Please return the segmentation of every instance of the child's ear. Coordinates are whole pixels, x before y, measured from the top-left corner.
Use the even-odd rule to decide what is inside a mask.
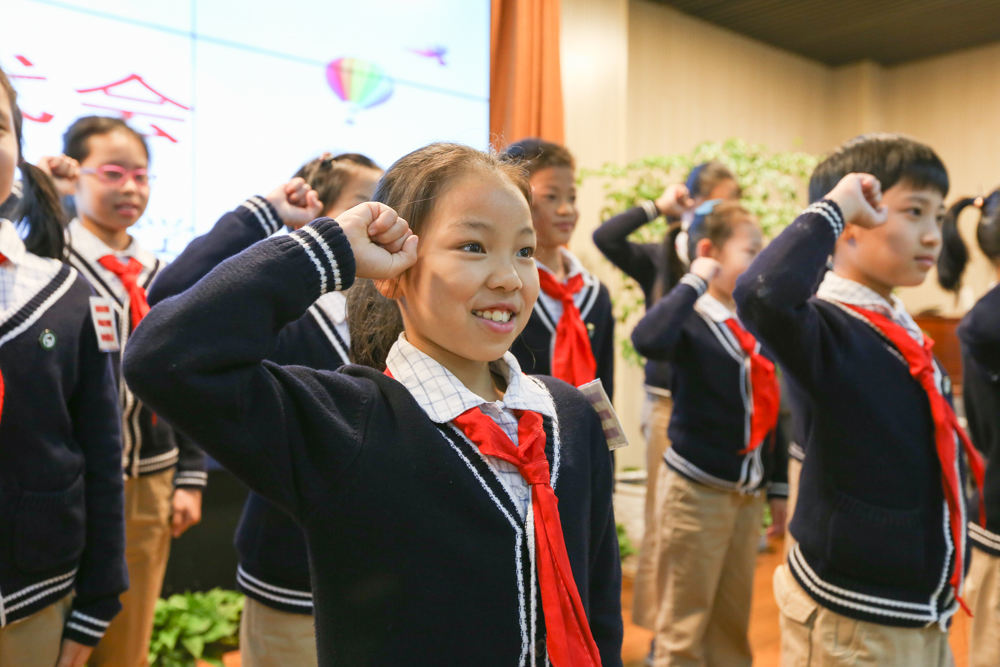
[[[704,238],[697,242],[695,249],[696,249],[696,257],[707,257],[717,259],[717,250],[710,239]]]

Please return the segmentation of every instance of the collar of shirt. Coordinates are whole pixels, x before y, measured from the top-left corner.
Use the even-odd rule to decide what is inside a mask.
[[[315,303],[337,326],[346,323],[346,298],[343,292],[333,291],[322,295]]]
[[[697,310],[713,321],[719,323],[724,322],[729,319],[738,319],[737,314],[709,293],[707,292],[697,299],[696,306]]]
[[[589,272],[585,268],[578,258],[565,248],[560,248],[560,252],[568,269],[566,276],[566,280],[578,274],[582,274],[584,279],[584,284],[588,285],[592,282],[593,278]],[[553,274],[551,269],[536,259],[535,262],[539,269],[547,272]]]
[[[4,219],[0,219],[0,254],[2,254],[14,265],[20,264],[27,252],[23,242],[20,237],[15,226],[11,221]]]
[[[111,254],[121,260],[126,261],[130,258],[134,258],[140,262],[145,270],[150,270],[156,266],[156,259],[153,254],[141,246],[133,236],[128,247],[123,250],[114,250],[107,245],[99,238],[83,226],[78,217],[74,218],[69,225],[69,230],[72,248],[91,264],[97,264],[101,257]]]
[[[554,419],[554,407],[548,394],[532,380],[523,374],[513,354],[508,352],[499,360],[490,363],[490,368],[506,377],[508,385],[502,400],[490,402],[475,394],[441,364],[409,343],[403,332],[387,354],[387,366],[395,379],[405,386],[426,414],[433,422],[441,424],[449,422],[469,409],[485,405],[491,405],[508,410],[533,410]]]
[[[887,317],[904,328],[912,338],[919,342],[923,342],[923,334],[919,327],[906,310],[901,300],[893,294],[889,302],[871,288],[841,276],[832,271],[827,271],[817,291],[817,297],[825,300],[846,303],[877,312]]]

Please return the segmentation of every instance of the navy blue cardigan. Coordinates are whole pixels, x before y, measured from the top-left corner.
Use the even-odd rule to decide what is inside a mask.
[[[814,601],[845,616],[887,625],[917,627],[936,622],[946,624],[958,606],[948,583],[955,549],[947,529],[949,520],[941,485],[941,471],[934,447],[934,426],[926,393],[912,377],[902,357],[870,324],[846,308],[811,296],[818,272],[830,256],[843,222],[835,203],[813,204],[764,249],[738,281],[734,294],[741,320],[774,354],[784,370],[808,396],[807,450],[795,513],[789,529],[799,543],[789,556],[790,570]]]
[[[614,399],[614,318],[609,292],[604,284],[596,281],[594,285],[583,288],[583,296],[580,314],[589,332],[591,348],[596,362],[596,377],[600,379],[608,397]],[[525,373],[530,374],[549,375],[555,340],[555,330],[558,323],[539,298],[524,330],[516,340],[511,349]]]
[[[52,279],[29,300],[0,318],[0,369],[6,386],[0,434],[0,628],[31,615],[74,591],[72,609],[64,627],[64,636],[87,646],[96,645],[121,607],[118,597],[127,587],[124,547],[122,456],[118,399],[107,353],[99,351],[89,303],[92,290],[74,269],[55,261],[27,256],[26,261],[53,263]]]
[[[668,430],[671,446],[664,455],[667,466],[695,482],[724,490],[751,493],[765,487],[771,497],[788,497],[786,446],[781,429],[774,429],[761,446],[746,454],[739,453],[746,447],[750,426],[751,403],[747,393],[748,369],[740,346],[726,326],[696,309],[696,302],[708,287],[701,278],[689,273],[641,319],[633,331],[632,340],[637,351],[648,358],[670,363],[672,368],[674,405]]]
[[[261,242],[217,267],[193,288],[156,306],[139,326],[125,355],[125,376],[140,396],[194,437],[210,453],[254,489],[296,517],[306,533],[312,573],[320,664],[395,665],[427,660],[439,664],[536,664],[545,646],[527,532],[502,484],[467,440],[448,425],[435,426],[401,384],[370,368],[351,366],[332,372],[266,362],[283,327],[299,318],[325,290],[344,289],[354,280],[354,259],[340,226],[324,218],[299,231]],[[611,459],[597,414],[579,392],[560,381],[540,379],[552,395],[558,419],[546,421],[548,450],[570,562],[604,665],[621,665],[620,565],[613,511]]]
[[[204,455],[191,440],[157,415],[148,407],[134,397],[127,383],[121,385],[121,351],[111,352],[111,365],[116,381],[120,385],[119,406],[122,413],[122,432],[124,455],[122,464],[127,477],[151,475],[174,468],[174,487],[202,490],[207,482]],[[122,350],[126,347],[131,333],[131,321],[127,311],[127,298],[120,300],[115,291],[102,277],[102,272],[94,258],[86,257],[71,246],[69,250],[69,262],[89,282],[96,293],[111,302]],[[145,289],[149,290],[165,264],[158,259],[140,284]]]
[[[986,461],[984,488],[984,499],[987,519],[985,529],[970,521],[969,538],[975,546],[1000,557],[1000,284],[991,289],[964,317],[958,329],[963,355],[963,399],[971,439]]]
[[[647,310],[652,308],[657,300],[657,284],[669,285],[671,269],[664,243],[637,243],[627,239],[633,232],[657,218],[660,214],[651,200],[640,206],[634,207],[608,219],[593,232],[594,243],[607,259],[627,275],[636,281],[643,293]],[[644,369],[646,385],[667,390],[671,389],[670,363],[647,358]]]
[[[305,537],[292,517],[258,494],[250,491],[234,539],[239,558],[237,586],[241,592],[270,607],[287,612],[312,614],[313,602]],[[154,305],[166,298],[185,291],[221,262],[278,231],[283,224],[276,210],[262,197],[254,196],[233,211],[222,216],[208,233],[196,239],[168,266],[164,268],[149,293],[150,304]],[[281,330],[268,360],[278,363],[333,370],[348,362],[347,344],[338,334],[335,326],[320,308],[312,306],[307,313]]]

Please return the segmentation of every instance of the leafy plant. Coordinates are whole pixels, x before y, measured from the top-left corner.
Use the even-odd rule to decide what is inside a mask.
[[[620,523],[616,523],[616,528],[619,546],[620,559],[623,560],[636,553],[636,550],[627,534],[624,524]]]
[[[751,144],[733,137],[723,142],[704,142],[693,149],[690,153],[647,157],[622,165],[608,164],[596,169],[580,169],[580,182],[596,179],[602,182],[605,198],[601,213],[603,220],[647,200],[656,199],[670,183],[684,182],[692,166],[711,160],[720,160],[733,171],[742,189],[742,204],[757,217],[767,237],[772,237],[793,220],[804,204],[807,180],[817,162],[817,157],[801,152],[774,152],[759,144]],[[614,299],[616,317],[621,324],[627,322],[634,314],[643,312],[645,306],[641,289],[629,278]],[[662,217],[636,230],[631,240],[642,243],[660,243],[667,230],[666,220]],[[635,351],[628,337],[623,335],[621,342],[623,355],[629,361],[640,364],[642,359]]]
[[[237,648],[240,617],[245,597],[237,592],[216,588],[206,592],[189,592],[158,600],[155,609],[153,634],[151,640],[148,659],[150,664],[157,667],[192,667],[199,659],[222,667],[222,655]]]

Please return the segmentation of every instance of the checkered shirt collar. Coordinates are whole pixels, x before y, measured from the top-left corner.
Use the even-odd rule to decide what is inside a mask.
[[[21,262],[27,252],[23,242],[20,237],[15,226],[11,221],[4,219],[0,219],[0,254],[2,254],[15,265]]]
[[[917,341],[923,341],[923,334],[919,327],[906,310],[901,300],[896,295],[890,295],[891,301],[887,300],[870,288],[857,282],[841,276],[832,271],[827,271],[817,291],[817,297],[830,301],[835,301],[856,306],[876,312],[890,319],[904,328]]]
[[[449,422],[469,409],[490,403],[471,391],[455,376],[442,365],[409,342],[403,332],[387,354],[387,366],[393,377],[407,388],[423,410],[433,422],[441,424]],[[515,410],[532,410],[554,419],[551,400],[546,392],[521,371],[519,364],[511,353],[507,351],[502,358],[490,363],[490,368],[507,378],[507,389],[502,400],[492,403],[498,407]]]

